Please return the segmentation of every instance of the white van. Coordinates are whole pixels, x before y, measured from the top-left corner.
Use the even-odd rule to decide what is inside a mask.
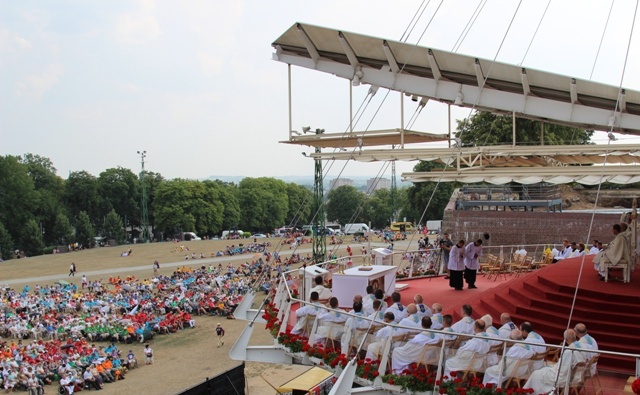
[[[361,233],[365,233],[370,231],[369,227],[364,223],[348,223],[350,224],[345,224],[344,228],[344,232],[347,236],[348,235],[354,234],[359,232]]]
[[[183,235],[183,240],[188,241],[192,240],[195,241],[200,241],[201,239],[201,238],[197,236],[198,235],[194,232],[184,232]]]
[[[245,231],[239,230],[226,230],[222,232],[221,239],[234,238],[240,238],[243,236],[244,232]]]

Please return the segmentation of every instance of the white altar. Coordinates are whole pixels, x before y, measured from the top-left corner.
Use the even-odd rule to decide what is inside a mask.
[[[353,304],[353,299],[355,295],[366,296],[366,287],[371,284],[374,288],[380,288],[385,292],[385,296],[388,296],[395,291],[396,271],[396,266],[391,266],[374,265],[372,266],[359,266],[345,270],[344,274],[336,273],[332,274],[332,295],[338,298],[339,306],[343,308],[351,308]],[[370,269],[372,270],[359,270],[360,268]]]

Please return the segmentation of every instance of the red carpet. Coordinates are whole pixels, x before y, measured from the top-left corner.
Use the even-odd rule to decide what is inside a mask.
[[[516,324],[529,320],[548,343],[560,343],[567,324],[580,269],[581,258],[575,258],[558,263],[520,277],[496,281],[501,286],[485,291],[472,300],[463,300],[448,310],[456,319],[460,317],[459,311],[462,304],[467,303],[472,304],[474,311],[473,317],[478,318],[485,314],[491,314],[495,322],[499,324],[499,315],[504,312],[509,312]],[[573,316],[569,328],[580,322],[586,324],[589,332],[598,342],[599,348],[604,350],[640,354],[640,342],[637,337],[640,332],[640,302],[639,271],[632,273],[631,282],[626,284],[618,281],[601,282],[593,267],[592,257],[587,257],[579,285]],[[629,359],[600,355],[599,369],[620,372],[631,372],[635,370],[635,362]],[[620,271],[613,271],[613,277],[621,277]]]

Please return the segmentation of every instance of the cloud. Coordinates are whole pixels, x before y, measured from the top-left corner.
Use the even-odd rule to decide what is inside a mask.
[[[16,52],[22,50],[31,50],[32,46],[31,42],[25,38],[12,33],[8,30],[4,29],[0,29],[0,52]]]
[[[140,7],[136,11],[123,14],[118,17],[116,21],[115,30],[116,36],[119,41],[129,44],[136,45],[144,44],[155,40],[161,36],[162,32],[155,14],[155,5],[152,1],[147,0],[139,2]]]
[[[205,76],[210,77],[220,72],[222,63],[222,60],[210,54],[208,54],[202,51],[198,51],[197,55],[200,65],[200,67]]]
[[[140,86],[134,83],[130,82],[121,82],[117,84],[117,87],[120,92],[126,93],[130,93],[134,94],[135,93],[139,93],[141,90]]]
[[[28,99],[38,100],[41,99],[45,92],[57,85],[64,72],[64,67],[60,64],[48,64],[41,73],[29,75],[16,83],[16,92],[17,96]]]

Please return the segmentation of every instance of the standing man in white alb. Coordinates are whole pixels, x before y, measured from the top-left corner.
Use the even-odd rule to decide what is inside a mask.
[[[468,244],[465,248],[465,255],[464,262],[465,266],[464,273],[464,277],[468,285],[468,288],[471,289],[478,288],[475,286],[477,270],[479,269],[479,259],[482,255],[482,239],[479,239],[474,242]]]

